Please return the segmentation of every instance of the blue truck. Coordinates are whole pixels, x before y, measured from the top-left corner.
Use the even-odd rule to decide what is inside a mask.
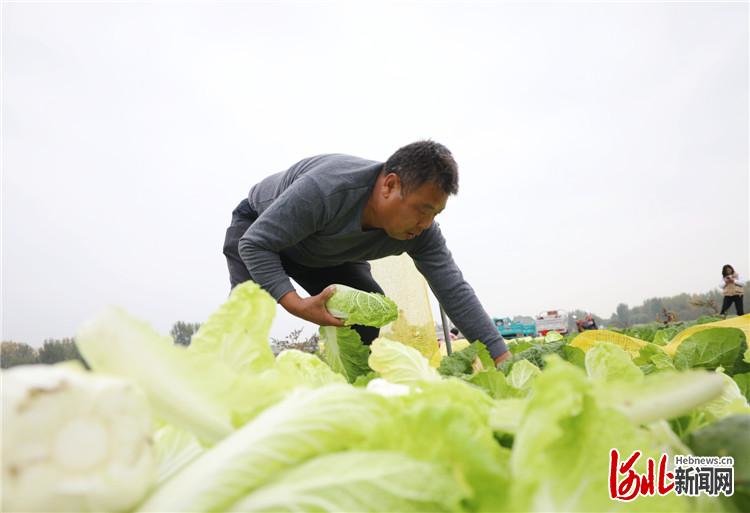
[[[519,321],[513,321],[508,317],[504,317],[500,318],[492,318],[500,334],[505,338],[511,339],[513,338],[529,336],[537,336],[537,328],[535,322],[526,323]]]

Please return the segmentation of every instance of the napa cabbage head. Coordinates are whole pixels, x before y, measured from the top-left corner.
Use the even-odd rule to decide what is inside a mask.
[[[416,349],[395,341],[390,340],[384,337],[380,337],[371,344],[371,353],[368,361],[370,367],[391,383],[409,385],[418,383],[422,381],[432,381],[442,379],[437,371],[430,366],[428,360]]]
[[[346,325],[363,325],[377,327],[381,327],[395,320],[399,316],[396,303],[382,294],[366,292],[336,283],[334,293],[326,303],[326,307],[333,316],[344,320]]]
[[[152,438],[152,417],[146,397],[133,383],[115,377],[91,374],[68,365],[29,365],[2,371],[2,489],[2,511],[126,511],[132,509],[156,482],[157,467]]]

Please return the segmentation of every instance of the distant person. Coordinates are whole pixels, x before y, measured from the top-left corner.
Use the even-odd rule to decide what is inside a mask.
[[[483,341],[497,364],[510,356],[505,342],[454,261],[438,225],[432,221],[445,208],[448,197],[458,191],[458,167],[451,153],[445,146],[433,141],[419,141],[400,148],[383,163],[343,154],[319,155],[299,161],[287,170],[269,176],[253,186],[233,212],[231,226],[227,229],[223,251],[228,263],[231,287],[249,280],[255,281],[291,314],[321,326],[342,326],[343,322],[326,311],[325,304],[334,291],[330,285],[338,283],[370,292],[383,292],[371,274],[369,260],[405,253],[411,257],[450,318],[460,320],[458,327],[469,339]],[[365,345],[369,344],[380,334],[376,327],[354,326]],[[312,297],[300,298],[289,278],[295,280]]]
[[[723,298],[723,302],[720,315],[725,315],[733,303],[735,306],[738,317],[744,315],[743,296],[744,292],[743,289],[744,283],[738,274],[731,265],[724,265],[722,268],[722,281],[720,285],[722,289]]]
[[[589,330],[597,330],[598,328],[595,320],[592,314],[589,313],[582,319],[576,321],[577,329],[578,333]]]

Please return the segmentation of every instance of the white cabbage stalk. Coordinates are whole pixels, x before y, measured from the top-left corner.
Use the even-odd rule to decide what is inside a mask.
[[[375,378],[368,383],[366,387],[367,391],[386,397],[402,396],[410,394],[412,390],[408,385],[398,384],[392,383],[382,378]]]
[[[151,437],[152,425],[147,399],[132,383],[111,377],[96,376],[68,365],[33,365],[16,367],[2,372],[2,408],[3,414],[2,455],[3,511],[121,511],[132,509],[147,493],[156,478],[156,465]]]
[[[700,370],[677,372],[661,372],[648,375],[639,383],[617,382],[609,384],[600,391],[602,400],[618,409],[637,424],[647,424],[658,420],[674,418],[687,413],[721,396],[725,383],[721,375]]]

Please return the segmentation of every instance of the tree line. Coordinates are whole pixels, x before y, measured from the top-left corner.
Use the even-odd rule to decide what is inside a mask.
[[[608,318],[603,318],[591,313],[599,326],[625,328],[635,325],[656,322],[680,321],[692,321],[706,315],[715,315],[719,313],[722,297],[719,291],[715,290],[701,294],[681,294],[669,297],[658,297],[646,299],[642,304],[631,308],[626,303],[620,303],[613,314]],[[46,339],[41,347],[37,349],[25,343],[12,341],[3,341],[0,356],[0,366],[4,368],[27,364],[52,364],[69,360],[77,360],[86,365],[75,344],[74,337],[61,339]],[[313,352],[317,347],[317,337],[303,338],[300,330],[293,331],[287,339],[271,339],[271,346],[275,353],[286,348],[296,348]],[[175,344],[189,346],[193,335],[200,327],[200,323],[193,323],[178,321],[172,327],[170,332]],[[572,317],[584,318],[590,312],[579,309],[570,311],[570,331],[575,332],[575,321]]]
[[[689,294],[685,293],[669,297],[658,297],[646,299],[641,305],[631,308],[626,303],[620,303],[610,318],[606,320],[606,324],[624,328],[636,325],[656,322],[693,321],[703,316],[719,314],[723,298],[718,289],[702,294]]]
[[[569,310],[569,332],[576,332],[575,319],[583,319],[590,313],[599,327],[627,328],[636,325],[647,324],[655,322],[668,323],[679,321],[694,321],[703,316],[719,315],[723,297],[717,289],[709,292],[700,294],[690,294],[684,293],[668,297],[656,297],[647,299],[638,306],[630,307],[625,303],[618,304],[615,311],[608,317],[602,317],[588,310],[580,309]],[[527,316],[518,316],[515,318],[521,320],[532,319]]]
[[[77,360],[86,365],[85,361],[80,354],[73,338],[65,338],[63,339],[46,339],[41,347],[37,349],[25,343],[10,341],[2,341],[0,353],[0,365],[3,369],[18,365],[37,364],[52,364],[64,361],[73,360]]]
[[[7,368],[18,365],[41,364],[53,364],[65,361],[76,360],[87,366],[86,362],[80,354],[73,338],[64,338],[62,339],[45,339],[42,346],[37,349],[25,343],[12,341],[2,341],[0,351],[0,367]],[[201,323],[191,323],[179,321],[172,326],[170,332],[175,344],[188,346],[194,333],[199,329]]]

